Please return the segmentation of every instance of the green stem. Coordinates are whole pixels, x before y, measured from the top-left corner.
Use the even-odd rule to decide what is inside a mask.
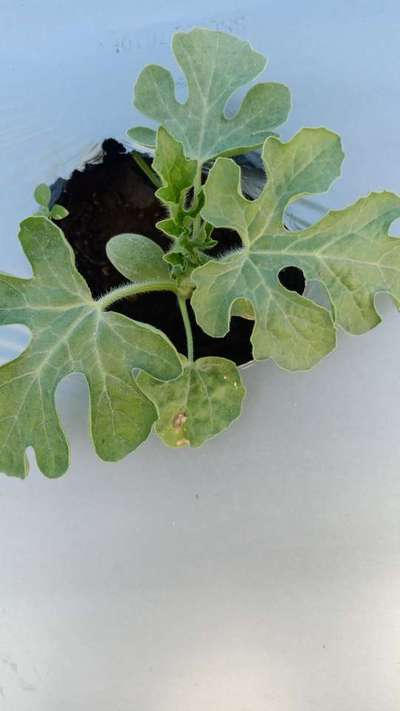
[[[152,169],[144,159],[139,152],[132,151],[131,155],[144,174],[148,177],[156,188],[160,188],[161,182],[154,170]]]
[[[202,164],[198,162],[196,173],[193,184],[194,194],[194,202],[197,198],[199,193],[202,186],[201,177],[202,179]]]
[[[126,285],[117,288],[109,292],[97,300],[97,303],[102,311],[115,302],[130,296],[155,291],[171,291],[178,294],[178,287],[173,281],[156,281],[154,282],[147,282],[139,284],[130,283]]]
[[[202,187],[202,181],[201,183],[202,173],[202,164],[198,162],[197,170],[193,185],[194,192],[193,197],[193,204],[197,204],[199,194]],[[201,217],[199,213],[194,219],[193,228],[193,237],[195,241],[198,237],[201,226]]]
[[[193,362],[194,357],[193,338],[192,330],[186,301],[182,296],[178,296],[178,302],[181,313],[184,326],[185,330],[187,345],[187,357],[190,362]]]

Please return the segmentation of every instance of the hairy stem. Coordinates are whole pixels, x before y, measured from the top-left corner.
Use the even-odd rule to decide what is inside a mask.
[[[179,290],[177,284],[172,281],[156,281],[137,284],[133,283],[129,283],[113,290],[100,297],[97,301],[98,306],[103,310],[117,301],[130,296],[155,291],[171,291],[178,294]]]
[[[178,296],[178,302],[181,313],[184,326],[185,330],[187,346],[187,357],[190,362],[193,362],[194,355],[193,340],[193,336],[187,305],[186,299],[181,296]]]

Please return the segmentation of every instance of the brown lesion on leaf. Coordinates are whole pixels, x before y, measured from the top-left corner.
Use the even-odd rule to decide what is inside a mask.
[[[187,414],[183,411],[179,411],[173,418],[172,422],[172,426],[175,432],[178,433],[186,423],[188,418]]]
[[[182,410],[177,412],[174,416],[172,420],[172,426],[174,431],[179,438],[176,439],[176,447],[182,447],[190,445],[190,440],[189,440],[183,436],[183,428],[186,423],[188,419],[188,414]]]
[[[183,438],[176,441],[176,445],[179,447],[187,446],[190,445],[190,440]]]

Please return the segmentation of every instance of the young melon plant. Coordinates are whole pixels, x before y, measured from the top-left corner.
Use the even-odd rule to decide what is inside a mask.
[[[261,73],[266,60],[246,42],[223,32],[198,29],[173,35],[173,51],[187,81],[187,99],[182,103],[176,99],[174,82],[170,72],[157,64],[145,67],[135,85],[134,105],[157,124],[155,128],[137,127],[128,131],[133,142],[154,150],[152,169],[158,197],[167,215],[157,226],[171,240],[166,254],[149,238],[134,234],[117,235],[108,242],[108,257],[127,282],[96,300],[75,266],[72,250],[53,220],[64,216],[58,209],[51,209],[48,189],[41,185],[35,194],[45,213],[23,220],[18,237],[34,271],[30,280],[0,274],[0,324],[25,324],[32,334],[29,346],[18,358],[0,367],[0,470],[22,478],[28,473],[26,447],[33,446],[39,468],[49,477],[59,476],[68,468],[69,448],[54,405],[55,389],[64,376],[76,371],[85,375],[90,391],[91,433],[98,456],[111,462],[125,456],[147,438],[153,426],[163,442],[173,447],[198,446],[227,427],[239,415],[245,390],[235,363],[221,357],[194,358],[193,336],[187,305],[190,300],[198,325],[209,335],[220,338],[228,332],[232,315],[253,320],[252,344],[255,361],[270,358],[279,366],[292,371],[309,369],[335,347],[337,326],[353,334],[362,334],[380,322],[374,303],[376,292],[386,292],[400,305],[400,241],[387,233],[392,221],[400,216],[400,197],[388,192],[373,193],[342,210],[331,211],[316,224],[300,231],[288,231],[283,222],[288,205],[303,196],[326,191],[340,173],[343,155],[339,136],[323,128],[303,128],[289,142],[282,142],[273,131],[285,121],[290,107],[289,90],[280,83],[258,83],[249,90],[236,113],[227,114],[227,103],[233,93]],[[187,339],[187,353],[179,354],[164,334],[146,323],[140,323],[112,311],[113,304],[122,298],[151,291],[175,293]],[[260,147],[267,177],[264,190],[250,202],[241,191],[241,170],[231,157]],[[285,267],[298,267],[308,280],[319,281],[328,296],[329,309],[282,286],[278,275]],[[209,253],[215,242],[212,231],[221,226],[238,232],[242,245],[216,258]]]

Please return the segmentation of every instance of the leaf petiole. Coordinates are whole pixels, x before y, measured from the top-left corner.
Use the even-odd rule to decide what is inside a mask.
[[[173,281],[155,281],[138,284],[131,283],[117,288],[100,297],[96,302],[99,308],[103,311],[117,301],[135,295],[156,291],[170,291],[176,294],[185,330],[187,345],[187,357],[190,362],[193,362],[194,353],[192,329],[188,312],[186,300],[178,286]]]
[[[193,362],[194,358],[193,337],[189,314],[188,312],[186,299],[178,295],[178,304],[180,309],[185,330],[187,346],[187,357],[189,362]]]
[[[100,309],[104,310],[115,302],[128,297],[144,293],[156,291],[170,291],[179,294],[179,287],[172,281],[165,281],[159,281],[145,282],[137,284],[133,283],[129,283],[123,286],[117,288],[105,294],[97,300],[97,304]]]

